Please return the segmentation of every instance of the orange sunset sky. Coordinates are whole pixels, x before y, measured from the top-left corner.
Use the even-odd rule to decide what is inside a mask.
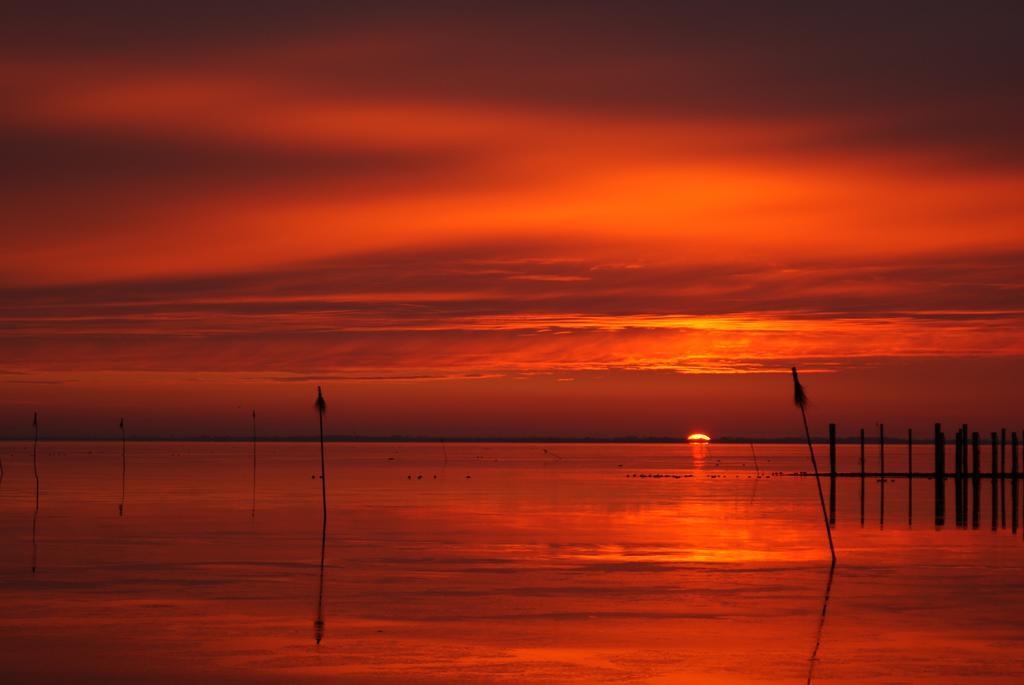
[[[120,416],[140,436],[245,435],[252,407],[267,435],[311,435],[316,384],[325,386],[331,434],[485,436],[749,435],[796,436],[802,428],[790,400],[789,365],[805,370],[814,422],[839,421],[841,435],[882,420],[896,430],[962,420],[993,426],[1010,421],[1024,396],[1024,47],[1020,4],[864,3],[766,3],[739,11],[730,3],[635,3],[299,2],[272,7],[259,2],[6,3],[0,13],[0,437],[26,436],[35,409],[48,436],[113,436]]]

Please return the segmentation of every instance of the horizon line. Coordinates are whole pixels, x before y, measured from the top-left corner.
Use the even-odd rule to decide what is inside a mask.
[[[329,442],[429,443],[447,442],[454,443],[572,443],[591,444],[595,443],[618,444],[689,444],[686,436],[638,436],[632,435],[608,437],[584,436],[492,436],[482,437],[478,436],[350,435],[326,435],[324,441]],[[253,436],[135,436],[128,434],[127,440],[139,442],[253,442]],[[724,436],[703,444],[802,444],[806,442],[806,436],[749,437],[741,436]],[[39,442],[97,442],[118,441],[122,439],[119,434],[105,437],[62,436],[40,437]],[[319,436],[262,436],[255,438],[255,442],[319,442]],[[836,445],[860,444],[860,436],[836,437]],[[30,435],[23,437],[10,437],[0,436],[0,442],[21,442],[30,441],[34,438]],[[897,439],[885,439],[885,445],[905,445],[908,441]],[[912,444],[934,444],[933,438],[913,439]],[[827,436],[811,436],[814,443],[829,443]],[[879,446],[878,438],[865,440],[865,445]]]

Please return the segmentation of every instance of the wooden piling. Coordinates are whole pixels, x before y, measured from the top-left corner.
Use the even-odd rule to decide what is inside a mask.
[[[913,452],[912,448],[913,442],[913,434],[912,429],[908,429],[908,477],[911,477],[913,474]]]
[[[956,437],[954,438],[953,455],[953,478],[959,478],[959,473],[961,473],[961,448],[963,447],[964,443],[961,437],[961,433],[957,427],[956,432]]]
[[[961,430],[959,434],[960,436],[960,462],[959,477],[963,478],[966,477],[968,469],[968,459],[967,455],[968,451],[968,435]]]
[[[960,458],[960,471],[959,476],[962,478],[966,477],[968,472],[968,435],[961,430],[960,437],[961,441]]]
[[[981,458],[980,435],[977,431],[972,434],[972,469],[975,479],[977,479],[981,472]]]
[[[883,480],[884,480],[886,471],[885,470],[885,449],[884,428],[884,424],[879,423],[879,427],[880,465],[880,473]]]
[[[907,479],[908,489],[908,504],[907,508],[908,516],[908,527],[912,527],[913,523],[913,479],[912,456],[912,446],[913,442],[912,429],[908,429],[908,475]]]
[[[961,445],[961,436],[960,431],[958,428],[955,435],[954,462],[954,496],[955,505],[954,509],[955,513],[955,527],[959,528],[961,524],[961,510],[962,506],[961,497],[961,491],[959,487],[960,477]]]
[[[1007,470],[1006,467],[1006,449],[1007,445],[1006,434],[1006,430],[1004,427],[1001,431],[1000,456],[1000,473],[1005,474]]]
[[[1011,451],[1010,472],[1016,481],[1018,473],[1017,468],[1017,431],[1011,433],[1011,438],[1010,442],[1011,446]]]
[[[991,435],[992,457],[992,462],[991,473],[994,479],[999,474],[998,451],[998,434],[992,431]]]
[[[936,423],[935,429],[935,527],[943,527],[945,520],[945,438],[941,428],[941,424]]]
[[[836,423],[829,423],[829,453],[830,477],[834,479],[837,472],[836,430]]]
[[[864,479],[865,469],[865,431],[862,427],[860,430],[860,468],[861,478]]]
[[[975,529],[979,528],[980,524],[980,509],[981,481],[977,477],[972,480],[972,519],[971,526]]]
[[[834,527],[836,523],[836,517],[837,495],[836,491],[837,485],[837,480],[834,474],[830,478],[829,509],[829,524]]]

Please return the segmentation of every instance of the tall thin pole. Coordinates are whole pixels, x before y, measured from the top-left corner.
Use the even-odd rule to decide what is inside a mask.
[[[908,526],[912,526],[913,514],[913,435],[912,428],[908,428],[908,433],[908,519]]]
[[[252,414],[252,488],[251,511],[251,517],[254,518],[256,505],[256,419],[256,413],[254,408]]]
[[[862,427],[860,430],[860,470],[862,480],[865,476],[865,432]]]
[[[33,448],[33,468],[35,480],[35,485],[36,507],[38,510],[39,494],[39,478],[37,464],[38,423],[37,412],[34,412],[33,417],[33,427],[34,431]]]
[[[122,485],[121,500],[119,506],[119,516],[123,516],[125,506],[126,492],[126,437],[124,421],[123,417],[121,417],[119,425],[122,436]]]
[[[879,435],[880,457],[880,472],[884,483],[885,475],[885,449],[884,424],[879,423]]]
[[[323,507],[323,515],[321,549],[320,571],[318,601],[318,613],[314,623],[316,643],[318,646],[324,635],[323,600],[324,567],[326,538],[327,510],[325,465],[324,428],[324,415],[326,411],[326,403],[322,394],[321,387],[317,385],[317,397],[315,405],[319,418],[321,469],[321,476]]]
[[[807,396],[799,381],[796,367],[791,368],[794,384],[794,399],[801,412],[812,464],[815,476],[820,505],[829,545],[833,567],[836,562],[836,557],[829,519],[820,479],[820,475],[816,460],[806,414]]]
[[[1002,427],[1001,432],[1000,463],[1000,474],[1004,474],[1007,472],[1006,463],[1006,452],[1007,444],[1006,429]]]
[[[323,516],[324,526],[326,526],[327,516],[327,507],[326,488],[325,465],[324,426],[324,416],[326,409],[326,404],[322,394],[321,387],[317,386],[318,395],[315,405],[319,418],[320,444],[321,470],[322,497],[323,503]]]

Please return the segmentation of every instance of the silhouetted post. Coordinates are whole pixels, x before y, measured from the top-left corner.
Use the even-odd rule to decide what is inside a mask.
[[[991,530],[996,531],[998,526],[998,504],[999,500],[998,485],[998,434],[995,432],[991,432],[991,459],[992,463],[991,470]]]
[[[1006,449],[1007,445],[1006,434],[1006,430],[1004,427],[1001,431],[1000,456],[1000,509],[1001,527],[1006,529],[1006,503],[1005,480],[1005,474],[1007,473],[1006,462]]]
[[[865,477],[862,475],[860,479],[860,524],[863,529],[865,519]]]
[[[879,522],[880,529],[884,529],[885,509],[885,488],[886,482],[884,477],[882,477],[880,483],[880,499]]]
[[[251,518],[254,518],[256,505],[256,451],[257,447],[256,426],[256,413],[254,408],[252,411],[252,482],[251,505]]]
[[[119,425],[122,436],[122,484],[121,501],[119,505],[119,516],[123,516],[126,502],[126,435],[125,431],[124,418],[121,417]]]
[[[958,427],[955,436],[954,459],[954,478],[959,478],[960,470],[960,430]]]
[[[862,427],[860,430],[860,471],[862,480],[865,476],[865,432]]]
[[[945,476],[944,472],[945,450],[945,440],[944,435],[941,430],[940,424],[936,424],[935,449],[936,454],[935,459],[936,463],[935,484],[935,523],[936,527],[941,527],[944,525],[945,513]]]
[[[998,527],[998,478],[992,476],[991,481],[991,530],[996,531]]]
[[[960,440],[959,477],[962,479],[967,473],[967,458],[968,436],[961,429],[959,433]]]
[[[881,476],[884,482],[885,476],[885,449],[884,424],[879,423],[879,428],[880,465]]]
[[[1018,529],[1019,512],[1020,506],[1018,488],[1018,481],[1015,479],[1011,481],[1012,505],[1012,531],[1015,535]]]
[[[981,458],[980,435],[977,431],[972,434],[972,469],[974,478],[977,479],[981,472]]]
[[[954,481],[955,521],[955,525],[957,528],[961,527],[963,509],[962,494],[960,486],[961,478],[960,479],[962,456],[962,436],[960,430],[958,429],[955,436],[955,477]]]
[[[1000,473],[1004,475],[1007,471],[1006,466],[1006,449],[1007,445],[1006,434],[1006,430],[1004,427],[1001,431],[1000,456]]]
[[[976,529],[979,528],[980,522],[980,478],[977,477],[977,470],[975,476],[972,480],[972,494],[973,498],[972,503],[972,528]],[[978,436],[978,433],[974,433],[974,436]]]
[[[1011,471],[1012,477],[1015,481],[1019,476],[1018,464],[1018,437],[1016,432],[1011,433]]]
[[[908,527],[912,527],[913,513],[913,470],[912,461],[913,457],[912,452],[913,436],[912,429],[908,429],[908,476],[907,480],[908,484]]]
[[[837,483],[837,479],[833,474],[830,478],[829,512],[830,527],[836,525],[836,517],[837,495],[836,491]]]
[[[960,434],[961,441],[960,460],[960,477],[963,478],[967,473],[967,466],[968,462],[967,459],[968,437],[967,432],[966,434],[961,427]]]
[[[33,429],[34,433],[33,444],[33,468],[35,480],[35,488],[36,504],[38,509],[39,491],[39,480],[37,464],[38,425],[37,411],[33,413]]]
[[[327,516],[326,482],[325,471],[325,456],[324,433],[324,416],[326,409],[326,404],[322,394],[321,387],[317,386],[318,395],[315,404],[319,419],[320,443],[321,469],[322,498],[323,502],[323,513],[324,527],[326,526]]]
[[[825,504],[823,491],[820,480],[820,474],[817,465],[806,415],[807,395],[799,381],[796,367],[791,368],[794,387],[794,402],[801,411],[813,469],[815,475],[820,505],[826,530],[833,566],[836,562],[836,557],[827,510]]]
[[[830,477],[834,479],[837,472],[836,445],[836,424],[830,422],[829,427],[829,449],[830,471]]]
[[[998,437],[997,433],[993,432],[991,434],[992,458],[992,466],[991,470],[993,481],[994,483],[999,473],[998,454]]]
[[[908,479],[913,475],[913,433],[912,429],[908,429]]]

